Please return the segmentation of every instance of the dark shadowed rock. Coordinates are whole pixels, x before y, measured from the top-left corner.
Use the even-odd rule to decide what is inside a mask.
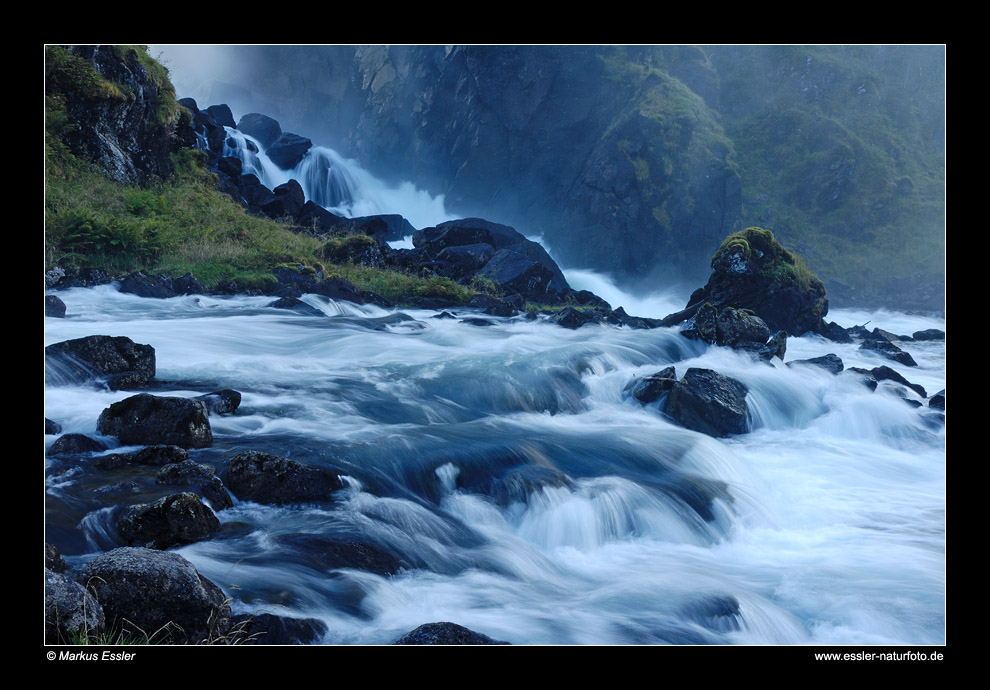
[[[91,438],[83,434],[71,433],[59,437],[51,446],[47,454],[50,456],[62,454],[76,454],[98,452],[107,450],[107,446],[101,442]]]
[[[206,539],[220,528],[220,523],[210,508],[204,505],[195,493],[185,492],[164,497],[152,503],[135,505],[127,509],[117,522],[117,532],[127,545],[159,549],[164,549]]]
[[[214,119],[219,126],[224,127],[229,127],[234,128],[236,125],[230,108],[225,104],[210,105],[205,109]]]
[[[234,180],[238,191],[240,195],[247,204],[249,208],[258,209],[274,199],[274,194],[270,189],[263,185],[256,175],[252,174],[243,174]]]
[[[899,383],[909,388],[917,393],[923,398],[927,398],[927,394],[923,386],[919,384],[914,384],[910,382],[898,372],[887,366],[880,366],[872,369],[870,372],[874,379],[878,381],[889,380]]]
[[[46,567],[45,572],[45,644],[67,644],[76,643],[90,636],[97,637],[102,632],[105,621],[103,609],[94,597],[79,584],[59,573],[54,572]]]
[[[567,307],[555,315],[552,319],[557,325],[571,329],[577,329],[587,324],[601,323],[601,319],[593,311],[587,310],[579,310],[572,307]]]
[[[118,438],[125,445],[143,445],[158,444],[175,445],[185,448],[203,448],[211,445],[213,438],[206,407],[203,402],[183,398],[154,396],[147,394],[139,394],[113,404],[101,413],[97,423],[100,433]]]
[[[760,317],[772,331],[781,330],[798,335],[808,332],[820,333],[826,328],[823,318],[829,309],[824,284],[808,270],[800,259],[780,245],[769,230],[752,227],[729,236],[711,259],[712,273],[706,285],[694,293],[685,309],[665,318],[665,325],[674,325],[692,317],[706,301],[720,311],[727,307],[750,310]]]
[[[895,344],[884,338],[877,338],[864,340],[860,346],[860,349],[876,352],[884,357],[892,360],[907,366],[917,366],[917,363],[909,353],[904,351]]]
[[[125,633],[140,635],[157,633],[153,641],[181,644],[194,644],[226,635],[230,628],[231,614],[225,595],[214,583],[201,576],[190,562],[176,553],[137,547],[122,547],[97,556],[88,563],[79,579],[95,596],[103,608],[106,619],[122,626]]]
[[[717,437],[746,433],[748,429],[748,410],[746,402],[747,388],[740,382],[708,369],[691,368],[668,394],[664,412],[681,426]]]
[[[945,340],[945,332],[938,329],[927,329],[925,330],[918,331],[912,334],[913,339],[917,341],[938,340]]]
[[[68,570],[68,566],[56,548],[56,547],[46,542],[45,545],[45,568],[54,572],[64,572]]]
[[[485,635],[456,624],[448,622],[439,622],[422,625],[398,639],[393,645],[509,645],[509,642],[495,640]]]
[[[795,360],[787,362],[787,366],[791,367],[795,365],[806,365],[819,367],[824,369],[833,374],[837,374],[842,372],[844,367],[842,360],[835,354],[830,353],[823,356],[804,360]]]
[[[929,401],[929,407],[940,410],[945,411],[945,389],[933,395]]]
[[[272,162],[284,170],[290,170],[295,168],[312,146],[312,140],[296,134],[285,132],[279,138],[266,148],[266,153]]]
[[[770,336],[770,330],[764,322],[752,312],[731,307],[726,307],[718,311],[716,319],[716,344],[735,348],[742,343],[753,343],[766,344]]]
[[[247,451],[237,455],[230,460],[226,472],[226,483],[230,490],[238,499],[270,504],[328,500],[333,492],[343,487],[335,474],[322,468],[304,465],[295,461],[254,451]]]
[[[188,458],[188,451],[176,445],[153,445],[132,453],[117,453],[109,454],[96,458],[94,465],[104,469],[111,469],[130,464],[150,466],[161,466],[171,463],[182,462]]]
[[[45,295],[45,315],[49,317],[60,318],[64,318],[66,313],[66,307],[63,301],[58,296],[52,295]]]
[[[295,297],[290,297],[286,296],[279,299],[267,305],[269,307],[288,310],[304,315],[311,316],[325,316],[324,312]]]
[[[156,369],[155,352],[153,347],[134,343],[129,337],[94,335],[82,338],[59,342],[45,348],[46,362],[46,376],[50,379],[63,379],[68,383],[81,382],[109,376],[118,377],[109,383],[114,390],[113,382],[121,383],[120,375],[126,375],[129,382],[148,382],[155,377]]]
[[[316,643],[329,632],[329,628],[323,621],[313,618],[294,618],[265,613],[259,614],[241,614],[233,617],[231,626],[233,644],[284,645],[306,645]]]
[[[664,394],[670,391],[676,383],[675,367],[671,366],[644,378],[635,383],[632,389],[632,396],[644,404],[656,401]]]
[[[220,172],[235,180],[241,175],[243,174],[243,163],[239,158],[232,156],[227,156],[219,158],[217,165]]]
[[[241,117],[237,124],[237,129],[241,132],[255,139],[266,149],[282,135],[282,130],[277,121],[270,117],[257,113],[248,113]]]
[[[205,294],[206,290],[191,272],[186,274],[173,280],[173,288],[179,295],[198,295]]]
[[[273,198],[260,206],[261,212],[273,219],[284,217],[294,218],[300,214],[305,203],[305,196],[299,183],[294,178],[272,190]]]
[[[121,281],[120,288],[121,292],[138,295],[142,297],[157,298],[163,299],[173,297],[178,294],[174,288],[173,281],[166,276],[154,275],[149,275],[142,271],[138,271],[127,276]]]
[[[834,342],[843,343],[852,343],[853,341],[852,336],[848,333],[846,329],[833,322],[826,322],[823,330],[821,333],[824,337]]]
[[[476,275],[492,281],[504,289],[518,293],[529,299],[545,299],[553,274],[548,268],[525,255],[512,249],[500,249],[494,255]]]
[[[156,478],[157,484],[187,488],[200,494],[210,503],[214,510],[221,510],[231,507],[233,503],[222,481],[216,474],[214,468],[208,465],[194,462],[188,459],[180,462],[163,465]]]
[[[242,398],[241,393],[232,389],[225,389],[193,398],[193,399],[204,403],[209,413],[214,414],[233,414],[238,408]]]
[[[56,435],[62,433],[62,427],[57,423],[45,417],[45,435]]]

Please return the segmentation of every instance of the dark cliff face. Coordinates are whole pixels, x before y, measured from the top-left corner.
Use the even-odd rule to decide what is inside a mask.
[[[616,49],[596,47],[476,46],[457,48],[418,47],[399,50],[380,47],[357,50],[354,64],[368,105],[347,140],[361,159],[376,167],[401,171],[443,193],[452,210],[508,220],[530,234],[540,234],[565,263],[640,277],[660,270],[694,278],[706,274],[708,257],[724,236],[738,229],[741,204],[739,179],[730,160],[731,145],[704,99],[667,72],[667,64],[678,65],[710,98],[717,98],[717,78],[697,57],[700,51],[684,59],[649,49]]]
[[[61,133],[61,138],[73,153],[97,164],[113,179],[127,184],[142,184],[153,178],[164,178],[172,173],[170,154],[178,148],[176,134],[180,124],[174,91],[164,70],[150,61],[143,63],[137,49],[128,47],[89,45],[85,46],[49,47],[46,57],[46,95],[52,100],[59,118],[64,118],[66,124]]]
[[[565,263],[634,276],[677,270],[696,280],[707,276],[707,261],[724,236],[739,229],[740,185],[731,157],[731,146],[708,102],[718,102],[718,78],[698,49],[534,46],[404,46],[322,47],[264,46],[245,51],[258,108],[316,138],[326,131],[328,142],[380,175],[386,172],[444,195],[448,209],[460,215],[476,215],[512,224],[528,235],[540,234]]]

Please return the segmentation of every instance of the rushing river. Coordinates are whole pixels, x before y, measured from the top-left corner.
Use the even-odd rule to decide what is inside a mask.
[[[59,292],[68,309],[67,319],[46,318],[45,344],[94,334],[123,335],[156,349],[161,394],[187,396],[229,387],[244,394],[237,414],[211,417],[215,444],[190,456],[222,470],[232,454],[249,448],[331,468],[346,479],[346,488],[322,505],[269,506],[241,501],[217,514],[224,528],[215,538],[176,549],[232,598],[235,611],[322,618],[331,630],[324,643],[386,644],[423,623],[448,620],[513,644],[933,644],[945,640],[945,430],[931,410],[907,405],[900,387],[886,381],[873,393],[855,373],[756,363],[745,354],[684,339],[675,329],[639,330],[591,325],[575,330],[519,317],[480,327],[424,311],[395,312],[305,297],[326,315],[306,316],[269,307],[272,298],[189,296],[159,301],[123,294],[109,286]],[[154,484],[154,469],[99,470],[87,462],[46,458],[46,535],[74,565],[118,544],[112,523],[117,506],[148,501],[169,491]],[[690,366],[714,369],[748,385],[752,432],[721,440],[680,428],[629,395],[629,383],[673,363],[680,378]],[[44,413],[70,431],[94,435],[100,411],[132,393],[46,383]],[[328,541],[359,541],[397,558],[403,567],[391,574],[337,567],[325,557]],[[813,337],[789,338],[786,361],[836,353],[848,367],[893,364],[876,354]],[[919,367],[894,367],[932,394],[944,388],[944,342],[906,343]],[[896,334],[945,325],[939,320],[900,314],[838,311],[828,317],[845,326],[870,322]],[[671,300],[654,314],[678,309],[684,302]]]

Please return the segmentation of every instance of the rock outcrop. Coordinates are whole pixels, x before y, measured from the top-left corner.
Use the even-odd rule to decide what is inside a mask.
[[[165,69],[146,56],[139,47],[109,45],[77,45],[73,46],[49,46],[46,50],[46,95],[59,99],[68,122],[74,126],[63,129],[62,136],[73,153],[97,164],[109,177],[126,184],[142,184],[154,179],[164,179],[174,172],[170,154],[184,144],[192,134],[189,121],[178,118],[179,108]]]
[[[827,329],[823,317],[827,314],[828,306],[824,284],[808,270],[801,258],[781,246],[768,230],[752,227],[728,237],[711,260],[712,273],[706,285],[693,293],[685,309],[668,316],[663,320],[665,325],[674,325],[695,316],[704,304],[709,304],[719,312],[727,308],[747,310],[759,317],[771,331],[783,331],[796,336],[808,332],[821,333]]]

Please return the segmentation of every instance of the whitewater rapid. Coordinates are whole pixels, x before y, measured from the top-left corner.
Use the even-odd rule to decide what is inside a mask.
[[[937,644],[945,641],[945,429],[930,410],[908,405],[889,381],[872,393],[855,374],[758,363],[744,354],[687,340],[674,329],[637,330],[603,325],[571,330],[540,321],[501,318],[484,328],[410,309],[404,321],[392,311],[305,296],[324,316],[306,316],[269,307],[272,298],[190,296],[161,300],[141,298],[107,286],[58,292],[68,308],[67,319],[45,318],[45,345],[91,334],[124,335],[156,349],[160,394],[190,396],[229,387],[244,394],[238,414],[211,417],[215,445],[190,455],[221,470],[232,454],[249,448],[335,469],[348,486],[324,505],[267,506],[243,501],[217,513],[225,528],[218,537],[176,549],[231,597],[235,610],[320,618],[329,626],[324,643],[385,644],[423,623],[448,620],[513,644]],[[136,478],[46,458],[46,534],[76,566],[115,544],[112,508],[93,493],[128,479],[138,487],[118,500],[137,503],[166,492],[147,477]],[[749,386],[752,432],[720,440],[680,428],[629,395],[630,382],[667,366],[712,368]],[[65,430],[95,436],[96,419],[106,406],[131,394],[87,386],[45,386],[45,413]],[[404,566],[390,575],[328,565],[316,545],[327,539],[355,539],[397,555]],[[873,353],[813,336],[788,339],[787,361],[834,353],[850,368],[892,364]],[[944,342],[907,343],[919,367],[894,367],[932,394],[944,388]],[[902,333],[945,325],[941,320],[887,312],[836,311],[828,317],[847,327],[865,322]]]

